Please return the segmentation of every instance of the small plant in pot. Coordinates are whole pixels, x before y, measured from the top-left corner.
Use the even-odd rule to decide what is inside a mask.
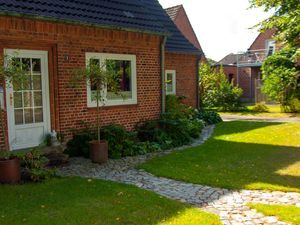
[[[103,163],[107,162],[108,158],[108,145],[107,141],[101,139],[101,124],[100,115],[101,107],[105,106],[107,89],[109,87],[110,92],[112,92],[116,95],[120,95],[119,79],[115,78],[119,76],[112,71],[108,69],[108,62],[100,63],[100,59],[91,59],[87,64],[86,68],[82,69],[75,69],[71,81],[72,87],[76,88],[82,84],[82,81],[86,81],[91,88],[93,89],[92,94],[92,100],[96,102],[96,107],[97,111],[96,116],[97,139],[90,142],[90,157],[93,163]]]
[[[0,98],[0,123],[2,136],[4,140],[4,150],[0,150],[0,183],[17,183],[20,181],[21,175],[20,161],[18,157],[14,156],[9,150],[9,145],[7,141],[6,129],[4,124],[2,103]],[[3,90],[7,86],[11,85],[15,88],[22,89],[23,84],[28,79],[26,65],[21,62],[19,58],[13,57],[4,56],[4,57],[0,59],[0,86],[4,87]]]

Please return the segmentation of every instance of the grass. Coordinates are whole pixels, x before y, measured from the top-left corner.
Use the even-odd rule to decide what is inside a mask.
[[[206,142],[203,145],[191,148],[165,156],[153,159],[139,166],[140,169],[143,169],[155,175],[193,183],[232,189],[256,189],[300,192],[300,124],[294,123],[275,123],[261,122],[235,121],[231,122],[222,123],[216,126],[213,136]]]
[[[0,216],[0,224],[28,225],[64,225],[68,224],[85,225],[158,225],[177,225],[188,224],[195,225],[202,224],[219,225],[221,224],[217,216],[206,213],[182,203],[164,198],[154,193],[131,186],[117,183],[98,180],[91,180],[74,177],[48,180],[44,183],[20,185],[13,186],[5,185],[0,185],[0,203],[1,207]]]
[[[246,116],[250,116],[269,117],[275,117],[282,118],[291,117],[295,117],[300,118],[300,113],[285,113],[281,111],[280,105],[267,105],[269,112],[257,112],[253,111],[253,110],[255,106],[253,105],[249,106],[245,106],[246,110],[247,111],[237,112],[220,112],[221,115],[233,115]]]
[[[257,204],[252,203],[247,205],[252,208],[253,208],[267,216],[276,216],[280,219],[279,220],[294,224],[295,225],[300,225],[300,207],[292,206],[277,205],[273,205]]]

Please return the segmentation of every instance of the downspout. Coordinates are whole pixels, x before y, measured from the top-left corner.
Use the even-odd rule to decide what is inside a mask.
[[[199,71],[200,63],[202,56],[202,55],[198,56],[197,55],[196,66],[196,108],[198,109],[200,108],[200,104],[199,99],[200,101],[199,94],[199,86],[200,76]]]
[[[160,55],[161,63],[161,99],[161,113],[164,114],[166,110],[166,96],[165,79],[165,47],[167,39],[167,38],[168,37],[164,36],[162,41],[161,42],[161,52],[160,50],[161,57]]]

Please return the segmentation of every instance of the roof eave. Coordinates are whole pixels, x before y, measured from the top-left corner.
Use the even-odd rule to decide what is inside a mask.
[[[112,25],[102,24],[91,23],[73,20],[63,19],[51,17],[36,15],[29,14],[25,14],[14,12],[10,12],[0,11],[0,16],[11,16],[28,19],[33,19],[42,20],[50,22],[63,23],[73,25],[87,26],[105,29],[116,30],[121,31],[134,32],[148,34],[150,35],[167,36],[167,37],[172,35],[169,31],[159,32],[134,28],[129,28],[116,26]]]

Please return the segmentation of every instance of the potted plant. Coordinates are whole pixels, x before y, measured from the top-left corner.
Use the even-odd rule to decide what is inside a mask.
[[[0,183],[16,183],[20,181],[21,175],[20,161],[18,157],[13,155],[9,151],[9,145],[7,141],[7,137],[5,128],[4,124],[2,103],[0,98],[0,123],[2,135],[4,139],[4,145],[5,149],[0,150]],[[3,87],[7,86],[12,85],[16,88],[22,88],[23,81],[26,81],[27,76],[25,67],[19,59],[15,57],[4,56],[2,60],[0,60],[0,85]]]
[[[91,59],[85,69],[75,69],[71,81],[73,89],[82,83],[82,81],[86,81],[93,89],[92,95],[93,101],[96,101],[96,106],[97,112],[96,117],[97,139],[90,142],[90,157],[93,163],[103,163],[107,162],[108,158],[108,144],[106,140],[101,140],[101,126],[100,113],[101,107],[105,106],[106,98],[106,92],[107,86],[114,94],[119,95],[119,91],[120,89],[118,80],[115,73],[107,68],[108,62],[101,64],[99,60],[95,59]]]

